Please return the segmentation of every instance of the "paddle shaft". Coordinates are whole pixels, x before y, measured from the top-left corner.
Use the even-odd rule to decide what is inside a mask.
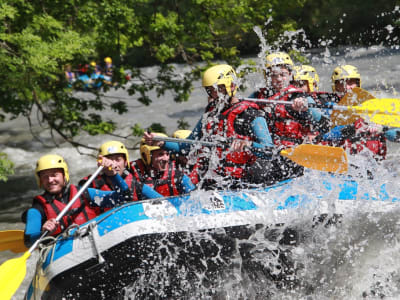
[[[158,136],[153,136],[153,140],[159,141],[170,142],[180,143],[191,144],[198,144],[209,147],[213,147],[218,146],[218,143],[214,142],[210,142],[197,140],[185,139],[174,138]]]
[[[198,140],[185,139],[157,136],[153,136],[153,139],[158,141],[171,142],[179,143],[184,144],[199,144],[203,146],[210,147],[214,147],[223,145],[226,146],[229,144],[229,141],[223,142],[210,142]],[[266,153],[264,152],[271,152],[272,155],[272,152],[273,148],[271,147],[267,147],[263,149],[259,148],[251,148],[245,147],[245,150],[247,150]]]
[[[378,109],[367,109],[362,107],[356,106],[342,106],[334,104],[330,104],[320,105],[313,103],[308,103],[308,107],[323,108],[341,111],[353,111],[357,113],[364,114],[380,113],[387,114],[387,112],[376,110]],[[275,105],[279,104],[284,105],[291,105],[294,103],[290,101],[278,100],[259,99],[253,98],[243,98],[243,100],[259,103],[263,103],[268,104]]]
[[[64,208],[57,216],[55,220],[57,221],[55,222],[59,222],[62,218],[68,211],[76,201],[92,182],[99,174],[102,170],[104,166],[99,166],[98,168],[91,176],[86,182],[79,190],[76,195],[72,198]],[[50,231],[45,231],[35,243],[29,248],[28,252],[32,253],[36,248],[41,241],[49,232]]]

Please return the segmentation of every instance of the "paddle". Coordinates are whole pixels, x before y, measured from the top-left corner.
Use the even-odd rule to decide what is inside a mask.
[[[5,231],[0,231],[0,251],[10,250],[11,251],[15,253],[18,253],[25,252],[27,249],[24,243],[24,231],[22,230],[9,230]]]
[[[348,169],[347,156],[343,148],[308,144],[303,144],[294,148],[286,149],[279,152],[282,156],[286,157],[300,165],[312,169],[323,171],[341,173],[346,173]],[[186,139],[170,138],[169,137],[153,136],[153,140],[168,142],[173,142],[189,144],[198,144],[209,147],[213,147],[220,144],[216,142],[210,142]]]
[[[400,127],[400,99],[387,98],[377,99],[373,98],[360,104],[362,105],[354,106],[326,105],[322,106],[314,104],[309,104],[308,107],[315,107],[326,108],[342,112],[348,112],[359,115],[364,119],[374,123],[392,127]],[[292,102],[277,100],[258,99],[248,98],[244,98],[244,100],[261,103],[274,104],[292,105]],[[335,117],[347,120],[344,122],[336,122],[341,125],[348,124],[352,124],[348,118],[348,114],[339,114]]]
[[[342,174],[347,173],[348,169],[348,164],[347,157],[346,153],[343,148],[327,146],[307,144],[302,144],[294,148],[283,149],[279,154],[286,157],[300,165],[301,165],[307,168],[322,171],[338,173]]]
[[[367,91],[361,88],[355,87],[350,91],[346,93],[338,103],[339,106],[353,106],[361,104],[368,100],[374,99],[375,97]],[[351,111],[337,111],[333,110],[330,117],[331,121],[333,127],[340,125],[347,125],[354,124],[355,121],[361,117],[359,115],[355,114]]]
[[[25,277],[26,273],[26,262],[27,260],[43,239],[49,232],[45,231],[41,236],[28,250],[24,255],[18,258],[11,259],[3,263],[0,267],[0,299],[10,299],[22,282]],[[66,206],[59,214],[56,218],[57,223],[64,216],[74,203],[98,175],[103,168],[103,166],[99,166],[95,173],[91,176],[78,192],[71,200]]]

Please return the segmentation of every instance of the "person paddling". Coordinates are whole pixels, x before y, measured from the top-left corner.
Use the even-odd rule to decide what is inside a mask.
[[[271,150],[274,146],[271,139],[263,112],[255,102],[242,101],[235,97],[237,89],[236,74],[232,67],[225,64],[220,64],[207,69],[203,75],[202,84],[208,96],[208,103],[205,112],[188,138],[199,141],[199,145],[194,144],[193,150],[199,150],[199,174],[202,188],[212,189],[217,188],[239,188],[249,184],[270,184],[280,180],[284,177],[277,161],[272,158]],[[178,153],[182,151],[189,152],[191,145],[173,142],[160,142],[153,140],[154,133],[145,133],[144,138],[147,145],[155,145]],[[214,150],[201,146],[201,141],[217,141],[218,145]]]
[[[95,212],[90,206],[88,200],[95,200],[92,198],[88,199],[82,196],[76,200],[67,214],[57,223],[56,218],[70,200],[77,194],[79,187],[69,183],[70,179],[67,164],[62,156],[54,154],[49,154],[41,157],[37,162],[35,171],[35,175],[38,186],[44,190],[43,194],[34,197],[32,207],[23,213],[22,218],[23,222],[26,223],[24,238],[25,243],[28,247],[34,243],[40,236],[42,232],[47,231],[54,236],[58,235],[71,225],[74,224],[80,225],[97,216]],[[98,164],[109,168],[112,162],[105,158]],[[101,197],[116,199],[120,197],[119,193],[115,192]],[[121,181],[118,174],[115,173],[115,182],[118,186]],[[95,195],[95,190],[90,190],[87,194]],[[123,192],[127,187],[120,186]]]
[[[118,141],[107,141],[100,146],[98,154],[98,159],[106,158],[111,161],[111,169],[107,168],[103,169],[102,173],[91,183],[92,187],[103,191],[113,191],[119,188],[113,181],[113,177],[115,173],[119,174],[127,185],[129,190],[122,195],[125,201],[136,201],[145,199],[158,198],[162,197],[162,195],[158,193],[153,189],[147,185],[139,181],[135,175],[136,170],[131,170],[131,164],[129,161],[129,153],[125,145]],[[103,200],[102,203],[92,204],[97,207],[94,211],[98,214],[114,206],[112,202],[106,204]],[[90,175],[79,181],[79,185],[82,186],[90,176]]]
[[[353,124],[336,126],[328,133],[324,135],[323,140],[329,142],[335,146],[340,146],[349,151],[350,154],[357,154],[368,150],[377,161],[386,159],[387,149],[387,140],[395,142],[400,142],[400,128],[386,128],[381,125],[366,122],[363,118],[357,118]],[[361,77],[360,73],[356,67],[351,65],[340,65],[334,69],[331,77],[332,83],[332,88],[333,92],[337,93],[339,97],[343,97],[346,93],[350,93],[355,88],[361,88]]]
[[[150,186],[156,191],[164,196],[175,196],[191,192],[195,189],[195,185],[191,181],[189,177],[181,170],[176,166],[176,162],[170,158],[170,153],[166,149],[162,149],[156,145],[151,146],[147,144],[143,138],[140,147],[140,152],[141,158],[131,163],[132,169],[136,169],[138,178],[141,182]],[[155,135],[167,137],[165,134],[159,133],[154,133]]]
[[[275,144],[284,147],[289,147],[301,144],[305,142],[313,142],[315,138],[320,136],[321,134],[329,131],[329,119],[324,116],[319,108],[308,108],[309,103],[315,104],[314,99],[310,96],[305,94],[303,89],[298,88],[291,84],[293,80],[293,69],[294,65],[292,60],[288,54],[284,52],[275,52],[266,56],[266,68],[264,71],[264,75],[266,86],[251,94],[249,98],[290,101],[292,105],[284,105],[280,104],[276,105],[260,104],[266,112],[266,119]]]

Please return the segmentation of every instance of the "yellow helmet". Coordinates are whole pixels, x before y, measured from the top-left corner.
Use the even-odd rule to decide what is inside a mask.
[[[99,150],[99,155],[105,156],[115,154],[124,154],[127,162],[127,166],[130,167],[129,154],[127,149],[124,144],[118,141],[109,141],[102,144]]]
[[[55,154],[50,154],[42,156],[36,163],[35,175],[38,186],[41,187],[40,179],[39,176],[39,172],[44,170],[53,169],[63,169],[65,180],[67,184],[69,181],[69,176],[68,167],[63,157],[60,156]]]
[[[237,76],[233,68],[229,65],[226,64],[222,64],[211,67],[205,71],[203,75],[202,84],[203,87],[218,85],[225,85],[226,90],[229,96],[234,96],[237,89],[236,84],[233,90],[231,86]]]
[[[314,86],[316,91],[317,90],[318,90],[319,77],[314,67],[307,65],[303,65],[299,66],[295,66],[294,69],[294,81],[307,81],[310,92],[314,91]]]
[[[95,66],[97,65],[95,61],[93,61],[89,64],[93,67],[97,67]]]
[[[146,144],[144,139],[142,139],[140,146],[140,154],[143,161],[146,165],[150,165],[151,163],[151,152],[157,150],[162,149],[158,146],[151,146]],[[157,136],[168,137],[166,134],[162,133],[155,133]]]
[[[361,76],[358,70],[355,66],[349,65],[342,65],[344,66],[339,66],[335,68],[333,72],[331,77],[332,83],[332,89],[335,93],[335,82],[339,80],[350,79],[358,79],[359,81],[359,87],[361,87]]]
[[[191,130],[178,130],[174,132],[172,136],[175,138],[186,139],[191,134]]]
[[[270,68],[274,66],[285,65],[289,67],[291,69],[294,65],[292,60],[288,54],[284,52],[275,52],[266,56],[266,67],[269,68]]]
[[[106,57],[104,60],[104,62],[108,63],[112,63],[112,59],[110,57]]]

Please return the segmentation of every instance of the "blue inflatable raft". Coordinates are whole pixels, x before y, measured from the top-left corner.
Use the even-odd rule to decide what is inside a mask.
[[[352,206],[373,205],[378,209],[388,209],[400,199],[388,192],[384,184],[375,188],[370,182],[360,183],[346,178],[327,175],[322,185],[313,183],[307,176],[283,182],[266,188],[235,191],[195,191],[190,195],[129,203],[106,212],[84,225],[70,229],[67,233],[46,245],[43,249],[34,278],[27,293],[27,299],[124,299],[196,299],[212,297],[220,285],[236,272],[250,276],[254,280],[264,280],[263,276],[282,285],[295,284],[295,269],[288,253],[297,243],[296,231],[290,228],[290,222],[301,214],[310,215],[310,221],[316,216],[338,216]],[[260,234],[268,240],[274,240],[278,246],[272,249],[267,244],[263,248],[251,241]],[[254,259],[260,252],[264,255],[273,255],[277,264],[265,265]],[[333,205],[336,211],[331,211]]]

